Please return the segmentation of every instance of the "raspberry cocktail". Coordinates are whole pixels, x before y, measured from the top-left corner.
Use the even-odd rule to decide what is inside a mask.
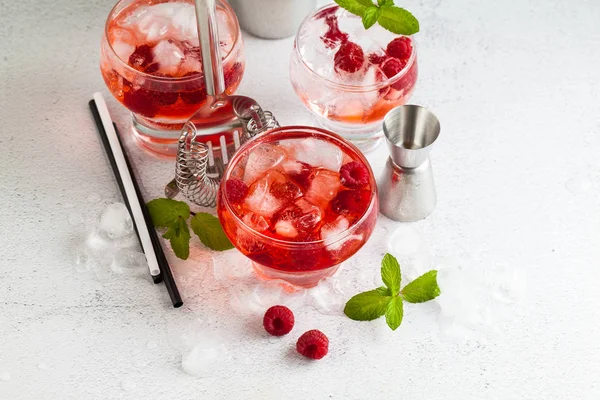
[[[351,140],[364,152],[376,147],[382,137],[381,122],[388,111],[407,102],[412,94],[417,78],[417,61],[415,43],[410,37],[395,34],[377,25],[365,30],[361,18],[335,5],[327,5],[305,19],[296,37],[290,63],[290,75],[294,90],[304,104],[324,126]]]
[[[338,136],[322,129],[292,126],[273,130],[252,140],[240,148],[229,164],[222,181],[217,205],[219,217],[225,233],[239,250],[253,261],[255,270],[262,276],[272,279],[283,279],[293,284],[308,287],[316,285],[320,279],[333,274],[341,263],[360,249],[369,238],[374,228],[378,211],[376,183],[369,165],[359,150]]]
[[[192,116],[207,99],[207,94],[203,74],[201,55],[194,4],[192,0],[122,0],[116,5],[108,16],[101,48],[101,72],[110,91],[119,102],[132,112],[134,132],[141,143],[155,152],[174,155],[180,130],[185,122]],[[217,1],[216,13],[226,90],[229,95],[236,90],[241,80],[244,70],[243,46],[238,23],[234,13],[226,2]]]

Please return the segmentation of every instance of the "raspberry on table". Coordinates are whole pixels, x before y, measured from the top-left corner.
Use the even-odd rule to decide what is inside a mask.
[[[245,183],[238,179],[230,179],[225,182],[225,189],[227,197],[232,204],[237,204],[241,203],[248,193],[248,187]]]
[[[293,312],[287,307],[281,305],[277,305],[269,308],[266,312],[263,319],[263,326],[268,333],[274,336],[281,336],[290,332],[293,328],[295,321]]]
[[[322,359],[328,352],[329,340],[325,334],[318,330],[314,329],[306,332],[298,339],[296,346],[297,351],[304,356],[313,359]]]
[[[346,72],[353,73],[363,68],[365,60],[364,52],[359,45],[350,41],[347,41],[341,45],[334,57],[334,63],[335,69],[339,72],[340,70]]]
[[[412,51],[412,46],[411,39],[407,37],[403,36],[403,37],[396,38],[389,42],[386,49],[389,56],[397,58],[403,60],[407,60],[410,58]]]
[[[343,165],[340,170],[340,180],[343,185],[350,188],[354,188],[359,187],[365,185],[369,183],[369,174],[367,169],[365,165],[357,161],[353,161]]]

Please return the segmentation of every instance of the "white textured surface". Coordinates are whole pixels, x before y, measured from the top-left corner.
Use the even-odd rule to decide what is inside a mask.
[[[405,322],[397,332],[387,330],[383,320],[359,324],[343,317],[324,315],[307,306],[296,313],[297,326],[290,337],[272,341],[260,333],[260,317],[239,317],[230,307],[229,292],[216,286],[200,287],[183,309],[172,310],[165,290],[146,279],[95,281],[75,273],[76,250],[104,205],[121,199],[86,105],[94,91],[104,90],[120,129],[125,132],[127,117],[106,91],[98,69],[99,45],[104,19],[113,3],[107,0],[0,1],[0,232],[0,399],[281,399],[358,399],[391,397],[407,399],[600,399],[600,260],[600,39],[600,2],[593,0],[509,0],[501,2],[466,0],[406,0],[402,4],[420,17],[422,32],[418,35],[420,78],[413,102],[431,107],[439,115],[443,131],[432,155],[440,205],[429,219],[415,224],[428,248],[432,267],[451,259],[458,263],[475,260],[482,269],[501,263],[525,269],[529,286],[525,312],[514,313],[486,345],[470,346],[440,340],[435,304],[405,308]],[[294,95],[286,72],[292,39],[270,42],[246,36],[247,72],[239,92],[252,95],[284,124],[313,123]],[[225,341],[230,353],[226,368],[211,378],[195,379],[181,370],[181,353],[170,338],[198,317]],[[171,163],[146,156],[130,146],[148,199],[159,196],[173,169]],[[319,362],[309,363],[294,356],[293,343],[302,331],[316,327],[330,335],[331,353]],[[374,270],[384,250],[388,224],[382,224],[369,244],[349,263],[347,271]],[[196,262],[174,263],[176,269],[205,266],[211,258],[196,248]],[[384,147],[368,157],[378,174],[386,157]]]

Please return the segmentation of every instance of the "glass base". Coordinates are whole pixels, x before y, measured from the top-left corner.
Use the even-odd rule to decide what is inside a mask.
[[[328,268],[314,271],[306,271],[292,272],[275,269],[253,262],[251,262],[256,273],[263,279],[277,279],[284,280],[293,285],[307,288],[316,287],[320,280],[331,276],[335,274],[339,268],[341,264],[338,264]]]
[[[372,151],[378,147],[383,140],[382,122],[365,125],[353,124],[349,124],[324,118],[320,116],[317,116],[317,120],[322,127],[338,134],[356,146],[361,152],[366,153]]]
[[[137,115],[132,114],[133,133],[139,144],[144,148],[152,153],[163,156],[171,157],[175,157],[177,153],[179,139],[183,123],[161,124],[155,123]]]

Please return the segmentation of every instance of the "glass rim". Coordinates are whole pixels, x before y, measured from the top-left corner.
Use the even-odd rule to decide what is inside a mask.
[[[114,15],[119,6],[128,1],[132,4],[136,2],[136,0],[119,0],[111,10],[109,13],[105,22],[103,39],[105,39],[112,54],[116,58],[120,64],[120,66],[146,79],[149,79],[160,82],[187,82],[194,81],[200,78],[204,80],[204,74],[202,73],[195,74],[183,77],[163,77],[150,74],[136,69],[132,67],[125,61],[120,58],[115,51],[110,42],[108,32],[109,22]],[[233,26],[235,26],[235,35],[231,50],[222,60],[223,64],[229,60],[240,40],[240,29],[239,22]],[[217,1],[230,15],[236,15],[227,1]],[[171,2],[171,0],[167,0],[166,3]],[[182,2],[176,0],[172,2]]]
[[[283,247],[291,248],[321,245],[327,246],[335,243],[351,235],[354,228],[364,222],[370,215],[376,203],[377,195],[377,191],[376,180],[370,165],[366,158],[358,148],[338,135],[332,132],[321,128],[299,125],[293,125],[273,129],[257,136],[253,138],[240,147],[230,161],[228,167],[223,176],[220,189],[224,192],[218,198],[223,200],[223,204],[235,220],[237,225],[241,225],[241,227],[262,240],[266,240],[277,244]],[[366,166],[369,172],[370,183],[372,188],[368,206],[357,220],[345,230],[327,239],[321,239],[314,241],[288,241],[272,237],[259,232],[248,225],[234,211],[225,191],[223,188],[233,169],[246,151],[263,143],[278,140],[272,136],[281,133],[291,132],[296,131],[300,133],[308,133],[307,137],[314,137],[323,136],[334,139],[343,146],[349,147],[357,155],[359,160]]]
[[[317,14],[328,8],[339,7],[336,3],[330,3],[316,10],[305,18],[302,22],[294,39],[294,52],[305,68],[307,70],[318,79],[326,82],[326,84],[351,92],[368,92],[378,89],[376,90],[392,85],[406,75],[406,74],[416,61],[416,41],[412,35],[397,35],[397,37],[405,36],[411,39],[413,49],[406,65],[402,70],[392,77],[373,85],[368,85],[364,86],[347,84],[340,83],[327,78],[319,74],[309,66],[302,56],[298,46],[299,36],[301,31],[305,24]]]

